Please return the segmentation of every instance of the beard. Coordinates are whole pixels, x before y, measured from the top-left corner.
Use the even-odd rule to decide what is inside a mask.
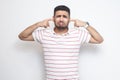
[[[55,25],[57,29],[61,30],[68,29],[68,26],[64,26],[63,28],[63,26],[59,26]]]
[[[68,29],[68,24],[65,24],[65,23],[61,21],[62,22],[56,23],[55,22],[55,27],[60,30],[63,30]]]

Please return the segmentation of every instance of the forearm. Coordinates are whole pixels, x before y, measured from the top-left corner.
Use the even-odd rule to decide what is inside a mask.
[[[38,22],[30,26],[20,33],[18,37],[22,40],[26,40],[29,41],[33,40],[32,34],[34,30],[38,28],[39,27],[48,27],[49,25],[49,21],[52,21],[52,19],[45,19],[45,20]]]
[[[98,33],[96,29],[89,25],[86,29],[87,29],[92,37],[96,42],[96,43],[100,43],[103,42],[103,37]]]
[[[38,23],[36,23],[28,27],[23,31],[19,34],[19,38],[26,38],[31,35],[32,35],[32,32],[39,27],[40,27],[40,22]]]

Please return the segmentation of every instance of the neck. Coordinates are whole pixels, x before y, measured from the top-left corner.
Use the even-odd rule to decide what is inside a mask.
[[[61,28],[55,27],[54,30],[56,34],[63,34],[67,32],[68,32],[68,27],[66,28]]]

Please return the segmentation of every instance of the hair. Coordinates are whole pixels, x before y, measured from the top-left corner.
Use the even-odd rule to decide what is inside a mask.
[[[60,10],[68,12],[68,13],[70,17],[70,10],[67,6],[63,5],[58,5],[60,6],[56,6],[54,9],[54,16],[57,10],[58,12]]]

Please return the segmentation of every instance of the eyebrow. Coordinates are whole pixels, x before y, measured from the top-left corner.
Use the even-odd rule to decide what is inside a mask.
[[[62,17],[60,16],[67,17],[66,15],[65,15],[55,15],[58,17]]]

